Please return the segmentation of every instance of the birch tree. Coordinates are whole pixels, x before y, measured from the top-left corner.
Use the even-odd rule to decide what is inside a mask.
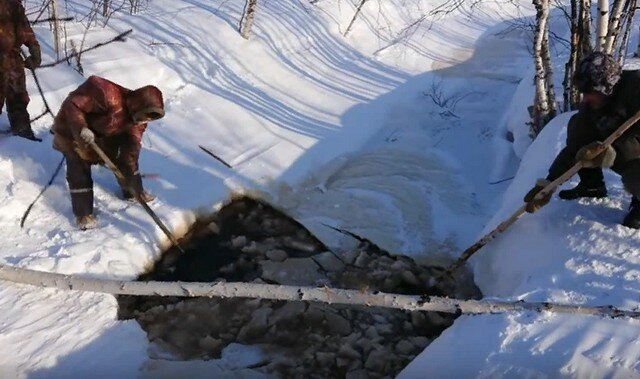
[[[582,11],[581,6],[583,2],[579,0],[571,0],[570,19],[570,31],[571,35],[570,40],[570,54],[569,59],[565,66],[565,73],[563,81],[563,86],[564,90],[563,95],[563,111],[567,112],[575,108],[579,100],[579,95],[575,88],[572,81],[573,75],[576,69],[578,57],[578,51],[580,48],[580,44],[579,23],[582,21],[580,16]]]
[[[53,39],[53,44],[54,50],[56,54],[56,59],[60,59],[60,55],[61,49],[60,45],[62,32],[61,31],[60,20],[58,8],[58,0],[50,0],[49,5],[51,17],[51,22],[50,24],[52,29]]]
[[[531,128],[532,134],[536,136],[552,116],[550,101],[554,101],[554,99],[549,99],[549,90],[547,80],[549,77],[545,68],[550,68],[550,64],[543,57],[549,55],[544,53],[545,37],[548,33],[549,0],[532,0],[536,10],[536,21],[534,43],[534,57],[536,74],[535,75],[535,94]]]
[[[621,22],[623,15],[623,11],[626,5],[628,5],[628,1],[622,0],[616,0],[614,3],[613,8],[610,19],[608,23],[608,28],[605,39],[604,43],[603,52],[613,55],[615,48],[615,43],[620,32],[621,26]]]
[[[592,38],[591,28],[592,26],[592,19],[591,14],[592,0],[581,0],[580,20],[579,24],[580,44],[580,48],[578,51],[577,62],[593,51]]]
[[[557,114],[556,98],[555,93],[553,74],[553,70],[552,66],[550,53],[549,48],[549,31],[547,27],[544,31],[541,55],[544,67],[545,76],[544,77],[545,86],[546,86],[547,97],[549,104],[549,112],[547,120],[553,117]]]
[[[632,0],[628,2],[627,11],[625,15],[624,22],[624,32],[622,40],[619,47],[618,54],[618,61],[621,65],[626,54],[628,46],[636,10],[637,4],[637,0]]]
[[[608,31],[609,21],[609,0],[598,0],[598,13],[596,35],[596,51],[607,52],[606,47],[606,43]]]

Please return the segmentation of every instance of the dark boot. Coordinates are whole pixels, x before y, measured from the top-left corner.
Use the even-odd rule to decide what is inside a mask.
[[[573,200],[584,197],[591,198],[601,198],[607,196],[607,191],[604,180],[602,169],[598,168],[582,168],[578,173],[580,180],[579,184],[574,189],[560,191],[558,195],[561,199],[568,200]]]
[[[590,186],[583,183],[585,182],[580,182],[577,186],[572,189],[560,191],[558,195],[561,199],[568,200],[574,200],[580,198],[602,198],[607,196],[607,191],[606,187],[604,183],[596,186]]]
[[[86,230],[93,229],[97,227],[97,221],[95,217],[95,216],[90,214],[90,215],[81,216],[77,216],[76,218],[76,222],[77,226],[80,230]]]
[[[630,210],[624,219],[623,224],[624,226],[635,229],[640,229],[640,201],[634,196],[632,199],[630,206]]]
[[[36,137],[31,127],[28,113],[26,111],[16,111],[8,112],[8,116],[11,128],[12,134],[21,137],[31,140],[41,142],[42,140]]]

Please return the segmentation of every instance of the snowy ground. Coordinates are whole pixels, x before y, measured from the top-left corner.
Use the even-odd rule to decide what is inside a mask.
[[[268,1],[260,9],[251,41],[241,39],[236,29],[243,2],[191,0],[157,0],[137,16],[116,15],[106,28],[92,28],[86,45],[106,39],[132,27],[136,31],[128,42],[102,48],[83,57],[85,73],[105,76],[129,88],[152,83],[164,91],[168,116],[148,128],[140,165],[144,172],[162,174],[158,180],[147,180],[145,186],[158,197],[152,208],[179,235],[200,212],[212,212],[234,189],[255,192],[288,210],[329,245],[340,249],[348,243],[321,224],[339,225],[370,238],[391,251],[433,260],[458,252],[520,205],[521,196],[544,170],[562,144],[563,115],[527,152],[514,182],[491,183],[514,175],[518,162],[505,136],[504,113],[530,64],[527,33],[512,26],[531,14],[531,10],[492,2],[427,20],[408,30],[403,28],[440,2],[420,0],[405,8],[407,1],[369,2],[347,39],[342,36],[355,8],[349,2],[323,0],[313,7],[305,2]],[[36,132],[46,140],[41,145],[9,137],[0,140],[0,196],[1,262],[40,270],[113,278],[134,278],[156,259],[165,240],[140,207],[118,200],[116,183],[107,169],[94,169],[98,231],[82,232],[75,230],[63,172],[36,205],[23,230],[19,226],[20,217],[59,163],[61,156],[50,148],[49,118],[36,122]],[[487,296],[607,304],[632,308],[637,306],[638,234],[617,225],[627,204],[617,178],[610,177],[611,198],[601,201],[566,203],[555,201],[537,215],[527,217],[473,260],[479,286]],[[112,296],[36,289],[2,282],[0,286],[0,377],[176,377],[188,370],[190,377],[254,375],[244,368],[260,360],[256,351],[234,345],[219,361],[178,363],[149,359],[146,335],[134,321],[116,321],[117,304]],[[627,376],[637,375],[638,345],[636,323],[622,320],[522,314],[462,317],[404,371],[404,377],[424,377],[426,372],[466,377]],[[50,105],[56,110],[68,92],[84,79],[67,66],[38,70]],[[45,51],[45,61],[53,60],[48,27],[35,28]],[[39,114],[43,104],[30,80],[31,114]],[[234,166],[231,171],[200,151],[200,143]],[[83,31],[79,24],[68,25],[68,39],[81,40]],[[84,1],[68,1],[67,13],[84,12]]]

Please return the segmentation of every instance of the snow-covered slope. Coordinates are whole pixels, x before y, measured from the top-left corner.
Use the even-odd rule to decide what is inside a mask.
[[[485,297],[531,301],[540,301],[592,305],[611,305],[627,309],[637,309],[640,305],[638,280],[640,257],[640,232],[620,226],[631,197],[624,192],[619,177],[610,172],[606,176],[609,198],[595,200],[563,201],[555,197],[550,204],[535,214],[525,216],[495,241],[480,251],[471,261],[475,269],[475,279]],[[423,370],[460,377],[524,377],[623,378],[640,377],[640,325],[637,320],[605,319],[599,317],[525,313],[511,315],[463,316],[406,369],[400,377],[405,378],[422,377]],[[563,146],[566,136],[566,125],[572,112],[557,117],[549,123],[526,152],[516,176],[503,198],[503,205],[484,231],[489,231],[522,205],[522,197],[532,186],[537,178],[546,176],[549,165]],[[567,186],[577,184],[575,179]]]

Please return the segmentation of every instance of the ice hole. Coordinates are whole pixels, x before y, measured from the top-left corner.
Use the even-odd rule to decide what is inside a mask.
[[[136,319],[149,336],[151,359],[194,360],[216,360],[241,346],[260,350],[260,360],[246,360],[245,368],[279,377],[320,378],[334,377],[367,378],[394,376],[454,321],[455,316],[436,312],[412,312],[377,308],[251,299],[136,297],[121,296],[119,318]],[[420,265],[408,257],[389,254],[368,241],[363,241],[351,252],[339,255],[329,251],[324,245],[299,223],[266,203],[248,197],[234,198],[217,213],[194,224],[184,243],[186,254],[181,256],[176,249],[169,249],[151,271],[140,276],[140,280],[213,282],[222,280],[310,286],[323,285],[333,287],[407,294],[441,295],[467,299],[481,297],[469,273],[462,271],[453,279],[446,279],[435,289],[429,287],[430,279],[441,272],[441,268]]]

